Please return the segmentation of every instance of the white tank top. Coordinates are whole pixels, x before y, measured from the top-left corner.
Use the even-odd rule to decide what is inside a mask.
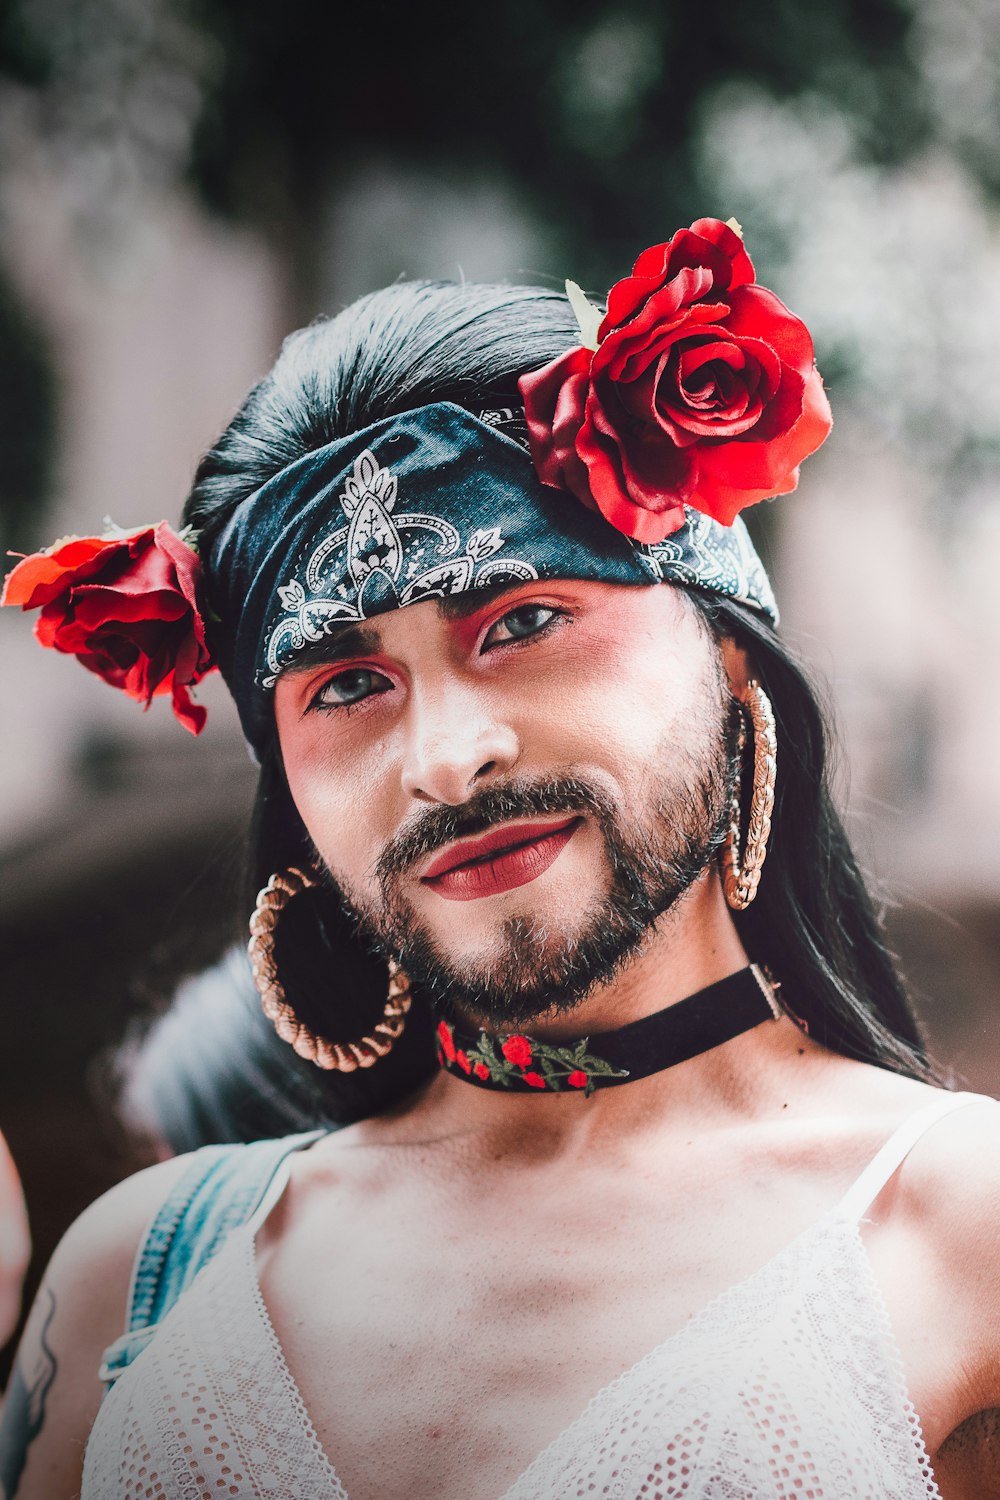
[[[836,1207],[753,1274],[715,1298],[699,1315],[597,1394],[583,1413],[532,1462],[499,1500],[794,1500],[940,1500],[883,1301],[859,1233],[859,1220],[924,1132],[951,1111],[984,1100],[982,1096],[942,1093],[901,1124]],[[165,1317],[153,1339],[109,1391],[87,1446],[81,1500],[216,1500],[216,1496],[278,1500],[347,1500],[347,1493],[325,1453],[289,1370],[263,1301],[255,1269],[255,1234],[285,1185],[289,1163],[252,1219],[234,1233]]]

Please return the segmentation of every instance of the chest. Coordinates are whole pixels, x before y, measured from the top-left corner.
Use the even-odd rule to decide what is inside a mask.
[[[722,1173],[696,1188],[678,1171],[671,1184],[613,1173],[584,1176],[569,1195],[528,1179],[517,1190],[409,1195],[397,1186],[342,1207],[349,1236],[305,1219],[274,1255],[263,1245],[259,1265],[264,1298],[286,1360],[321,1440],[353,1500],[462,1496],[496,1500],[608,1384],[661,1348],[676,1380],[670,1357],[687,1330],[698,1330],[691,1347],[709,1386],[726,1381],[727,1319],[758,1320],[752,1343],[767,1345],[769,1300],[797,1298],[812,1270],[781,1268],[781,1248],[821,1215],[820,1192],[754,1180],[752,1169],[740,1185]],[[762,1310],[755,1289],[727,1310],[717,1307],[720,1292],[739,1287],[761,1266],[776,1270]],[[702,1310],[715,1305],[724,1319],[713,1334]],[[772,1364],[803,1357],[776,1347]],[[859,1295],[844,1285],[830,1297]]]

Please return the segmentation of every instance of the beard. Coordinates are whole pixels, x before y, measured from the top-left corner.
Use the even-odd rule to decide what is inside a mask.
[[[675,906],[722,848],[728,827],[730,798],[738,770],[739,711],[731,700],[712,704],[712,723],[700,725],[699,750],[665,744],[657,761],[671,770],[645,775],[634,801],[622,806],[599,785],[572,768],[540,778],[512,778],[478,792],[461,805],[431,808],[414,817],[384,849],[374,870],[378,899],[361,900],[330,877],[344,906],[367,945],[386,958],[394,958],[437,1013],[460,1023],[471,1018],[484,1029],[502,1032],[524,1027],[534,1019],[570,1012],[594,990],[614,979],[650,938],[654,924]],[[487,954],[478,960],[448,955],[400,891],[412,867],[454,839],[478,836],[499,822],[560,813],[588,815],[600,833],[610,881],[570,931],[555,931],[540,918],[515,914],[500,925]]]

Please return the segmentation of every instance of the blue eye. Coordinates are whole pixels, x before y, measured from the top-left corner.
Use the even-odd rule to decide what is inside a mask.
[[[369,697],[389,690],[391,683],[381,674],[369,668],[352,668],[336,675],[323,685],[312,700],[309,708],[326,709],[348,708],[362,702]]]
[[[493,625],[484,640],[483,650],[495,645],[517,642],[540,634],[564,616],[562,612],[551,607],[540,604],[528,603],[514,608]]]

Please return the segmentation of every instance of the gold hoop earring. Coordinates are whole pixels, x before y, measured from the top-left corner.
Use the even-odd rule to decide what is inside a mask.
[[[411,1000],[409,980],[391,960],[388,997],[380,1020],[369,1034],[345,1043],[333,1043],[315,1033],[299,1019],[287,1000],[277,974],[274,931],[280,914],[295,895],[319,883],[314,875],[294,867],[273,875],[257,897],[249,928],[251,935],[248,950],[255,984],[260,995],[263,1012],[272,1022],[279,1037],[290,1044],[296,1053],[322,1069],[349,1072],[371,1067],[388,1054],[403,1031]]]
[[[745,910],[755,899],[767,850],[773,812],[777,753],[775,718],[770,701],[760,684],[752,680],[748,685],[746,703],[741,705],[741,724],[738,750],[741,767],[746,740],[745,712],[749,712],[753,730],[754,754],[754,777],[745,848],[741,859],[741,778],[737,777],[730,804],[730,823],[722,859],[724,889],[727,902],[733,910]]]

